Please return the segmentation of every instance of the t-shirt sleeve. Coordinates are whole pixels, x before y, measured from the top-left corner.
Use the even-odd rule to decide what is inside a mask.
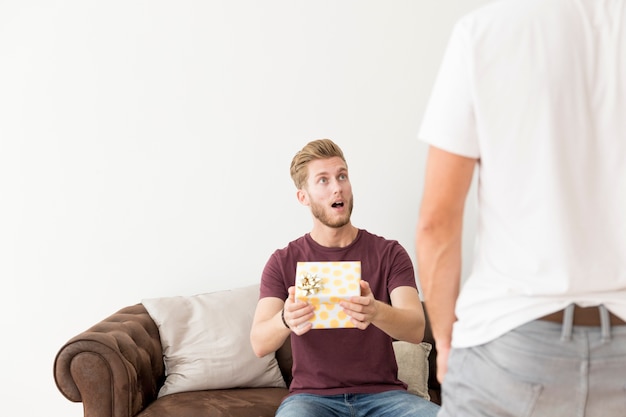
[[[448,44],[426,108],[418,135],[419,139],[431,145],[449,152],[472,158],[479,158],[479,152],[476,125],[476,116],[473,103],[472,72],[471,45],[469,32],[461,20],[455,25]]]
[[[390,267],[390,272],[388,280],[387,290],[389,294],[397,287],[406,286],[417,288],[414,268],[411,260],[407,252],[402,245],[395,241],[392,253],[392,263]]]
[[[284,300],[287,299],[288,293],[288,288],[285,284],[285,274],[277,252],[275,252],[269,259],[264,268],[261,279],[260,290],[260,298],[273,297],[279,298]]]

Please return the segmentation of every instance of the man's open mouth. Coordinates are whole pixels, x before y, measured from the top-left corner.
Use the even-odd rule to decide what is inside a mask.
[[[342,207],[344,206],[344,203],[342,202],[336,202],[332,204],[332,206],[333,208]]]

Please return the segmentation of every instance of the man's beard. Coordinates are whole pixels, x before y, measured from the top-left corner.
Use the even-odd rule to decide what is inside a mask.
[[[351,214],[353,209],[353,198],[351,198],[349,202],[344,203],[348,205],[348,210],[342,217],[331,219],[331,216],[328,215],[326,211],[327,207],[319,204],[311,203],[311,209],[313,216],[319,220],[323,225],[333,228],[339,228],[347,225],[350,221]]]

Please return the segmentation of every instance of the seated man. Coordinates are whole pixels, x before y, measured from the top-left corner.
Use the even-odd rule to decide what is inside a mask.
[[[406,385],[398,379],[396,362],[392,344],[393,338],[419,344],[424,335],[425,317],[417,291],[413,266],[405,249],[396,241],[388,240],[352,226],[350,219],[353,206],[353,198],[346,161],[340,148],[329,139],[311,141],[292,159],[291,174],[297,189],[299,203],[310,207],[314,226],[310,232],[273,253],[263,270],[260,294],[251,332],[251,342],[256,355],[262,356],[276,351],[292,332],[293,374],[290,392],[276,412],[278,417],[369,416],[375,417],[436,416],[439,406],[406,391]],[[340,302],[340,306],[349,318],[353,328],[313,329],[314,306],[295,297],[296,268],[298,262],[321,262],[361,261],[360,295]]]

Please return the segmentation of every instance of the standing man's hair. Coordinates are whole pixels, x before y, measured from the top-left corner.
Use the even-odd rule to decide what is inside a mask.
[[[310,161],[321,159],[326,159],[334,157],[339,157],[347,164],[342,151],[341,148],[329,139],[319,139],[310,142],[306,145],[298,152],[296,154],[292,160],[290,170],[291,176],[297,189],[303,189],[308,178],[308,171],[307,166]]]

